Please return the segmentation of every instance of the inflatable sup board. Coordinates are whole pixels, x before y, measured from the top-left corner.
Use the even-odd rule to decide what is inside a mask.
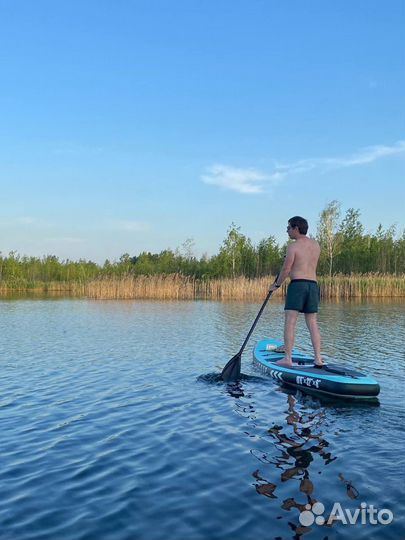
[[[327,395],[333,397],[356,399],[374,399],[379,393],[380,387],[377,381],[371,377],[347,366],[326,362],[322,368],[314,367],[314,357],[306,355],[294,349],[292,355],[294,364],[291,368],[278,365],[274,363],[283,358],[284,354],[273,351],[283,343],[277,340],[266,338],[257,343],[253,352],[253,359],[254,365],[282,384],[299,389],[305,392]]]

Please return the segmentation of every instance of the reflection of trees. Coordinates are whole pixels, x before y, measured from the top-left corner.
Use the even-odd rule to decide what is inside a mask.
[[[258,460],[264,463],[270,463],[280,470],[280,482],[283,483],[293,479],[300,479],[299,488],[299,493],[282,501],[281,508],[286,511],[290,512],[295,508],[299,513],[307,509],[306,505],[313,505],[317,500],[314,495],[315,486],[310,477],[310,465],[314,459],[314,455],[320,456],[326,465],[335,460],[328,448],[329,444],[320,431],[320,427],[324,421],[325,413],[324,408],[314,412],[298,412],[295,407],[297,401],[292,395],[288,395],[288,408],[285,426],[274,425],[268,430],[268,434],[274,442],[278,455],[270,457],[265,453],[252,452]],[[273,499],[277,498],[277,484],[269,482],[262,474],[258,468],[253,473],[257,493]],[[300,525],[297,514],[295,522],[289,521],[289,525],[295,534],[292,538],[296,539],[313,529]]]
[[[322,408],[315,410],[302,407],[300,410],[297,406],[297,400],[293,395],[287,394],[287,411],[283,425],[274,424],[266,432],[272,443],[270,452],[252,449],[251,454],[264,466],[253,471],[254,486],[258,495],[266,497],[274,502],[280,498],[278,492],[283,484],[291,481],[291,495],[280,502],[280,508],[289,514],[288,524],[293,533],[292,540],[299,540],[301,536],[312,531],[314,527],[301,525],[299,519],[300,513],[311,509],[315,503],[322,503],[316,499],[317,486],[315,480],[310,473],[311,464],[316,456],[322,460],[325,466],[335,461],[337,457],[332,455],[329,445],[322,432],[328,409]],[[244,387],[244,378],[251,381],[253,377],[243,376],[241,380],[226,385],[226,392],[235,399],[235,411],[242,416],[252,422],[251,427],[257,428],[255,407],[251,400],[252,396]],[[339,473],[338,477],[346,489],[346,495],[351,499],[358,499],[359,493],[352,483]],[[321,518],[322,522],[317,521],[315,526],[333,527],[336,518],[324,513]],[[279,481],[270,481],[266,476],[264,468],[270,464],[279,473]],[[257,435],[254,429],[245,432],[248,437],[265,440],[261,435]],[[322,490],[324,491],[325,485],[321,484]],[[282,536],[275,536],[280,540]]]

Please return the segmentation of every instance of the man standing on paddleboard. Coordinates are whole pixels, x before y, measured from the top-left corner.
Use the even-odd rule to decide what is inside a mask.
[[[299,216],[295,216],[288,220],[287,232],[290,239],[295,241],[288,246],[283,266],[274,284],[270,287],[270,291],[274,291],[279,288],[287,277],[291,279],[287,292],[285,307],[284,345],[275,351],[285,353],[285,357],[276,363],[287,367],[292,367],[292,352],[294,341],[296,324],[299,313],[304,313],[307,326],[309,330],[314,351],[314,365],[322,368],[323,364],[321,356],[321,339],[317,321],[317,316],[319,301],[319,287],[316,280],[316,270],[320,253],[320,247],[317,241],[307,237],[308,225],[307,220]]]

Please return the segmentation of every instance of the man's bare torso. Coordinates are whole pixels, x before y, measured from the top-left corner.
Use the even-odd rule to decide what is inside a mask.
[[[320,253],[320,248],[318,242],[312,239],[305,237],[300,237],[293,244],[289,246],[294,255],[293,263],[289,274],[291,279],[303,279],[316,280],[316,270]]]

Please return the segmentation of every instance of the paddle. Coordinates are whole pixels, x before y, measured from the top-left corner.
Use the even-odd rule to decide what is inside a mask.
[[[241,348],[238,353],[229,360],[221,372],[221,379],[227,382],[236,380],[240,377],[241,369],[241,357],[244,349],[259,319],[265,307],[273,292],[269,290],[269,291],[251,328]],[[279,274],[275,277],[275,282],[277,281]]]

